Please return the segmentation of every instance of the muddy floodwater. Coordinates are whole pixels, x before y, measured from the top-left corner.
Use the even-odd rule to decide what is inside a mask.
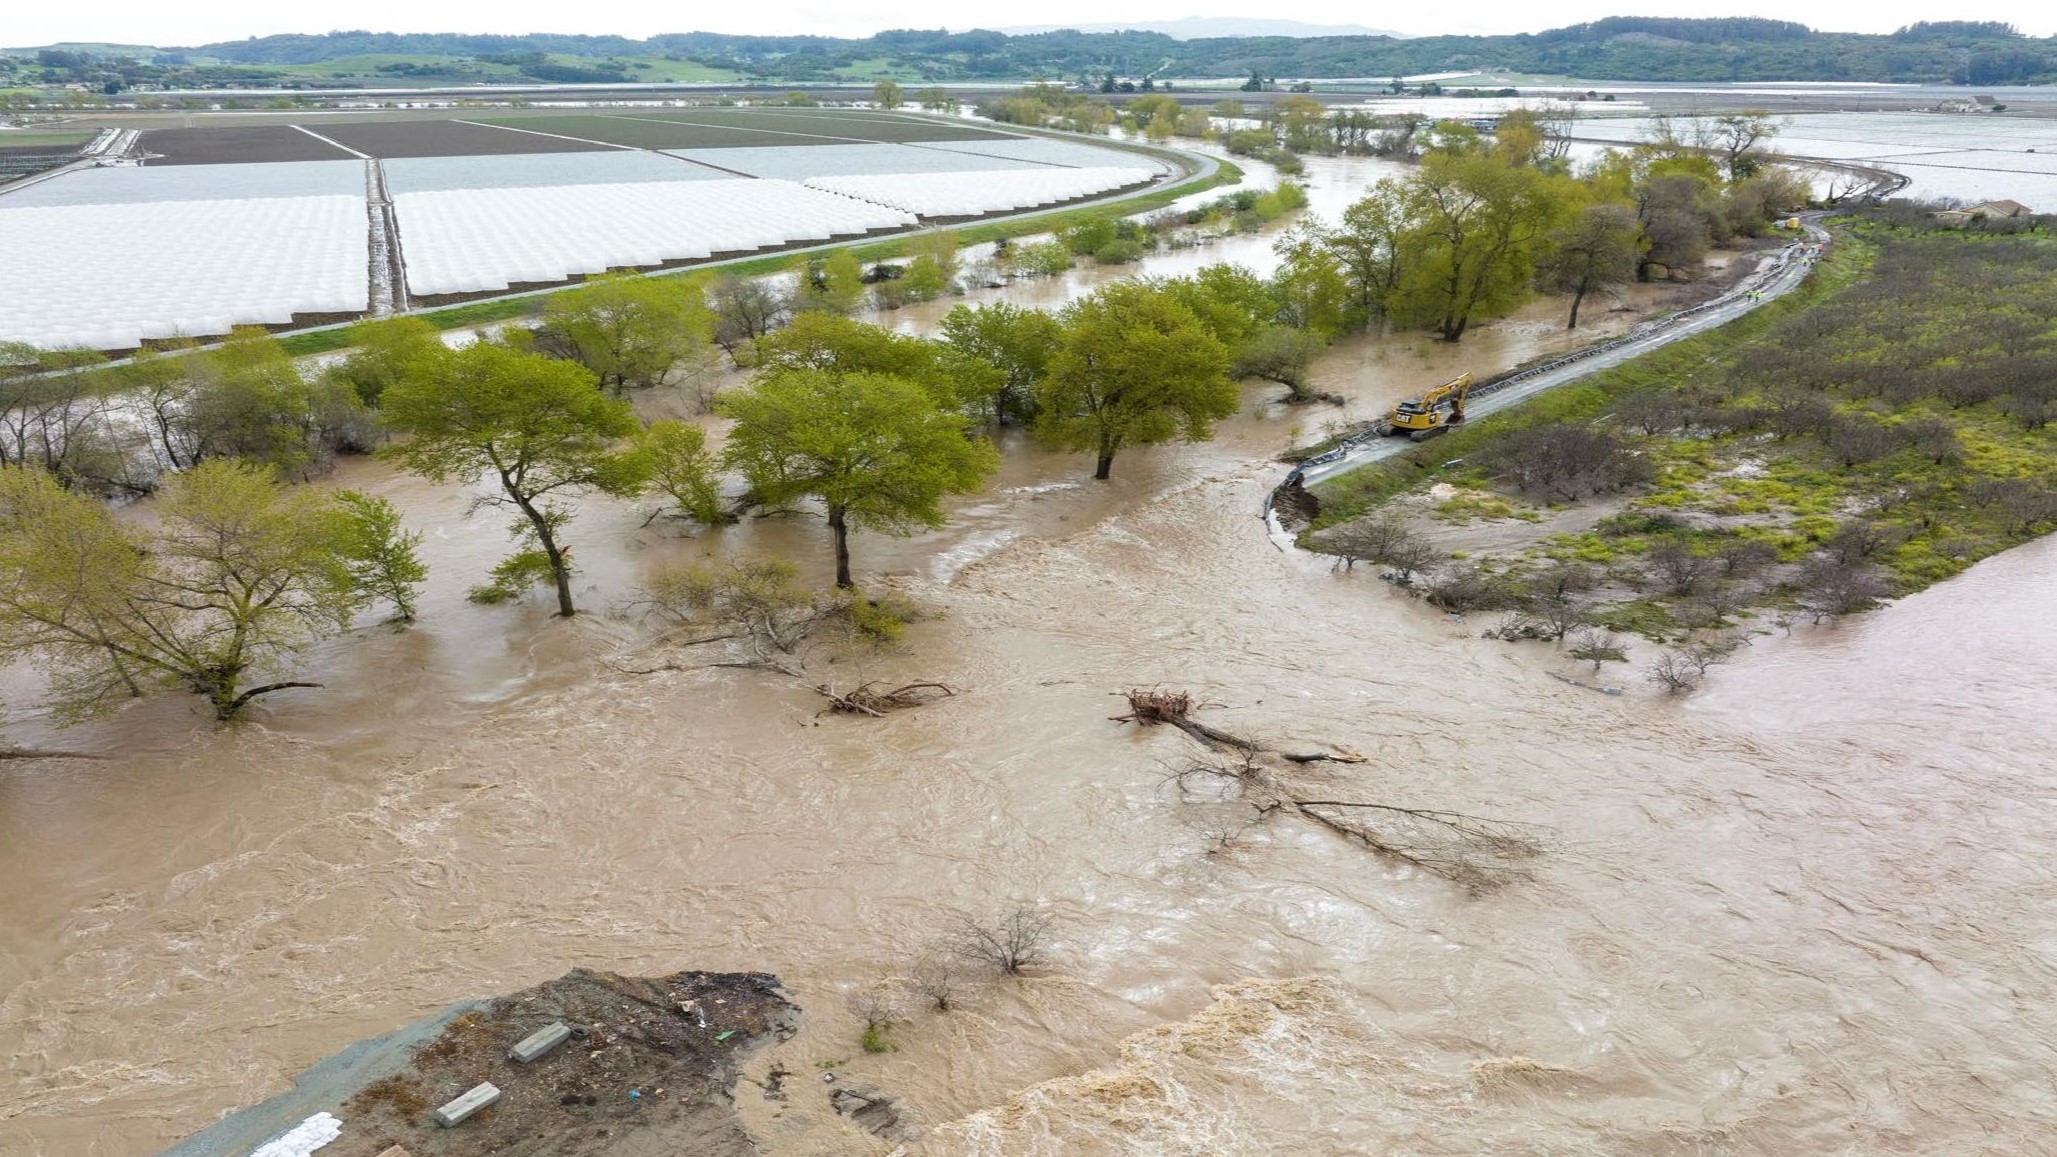
[[[11,741],[86,748],[110,759],[0,763],[0,1153],[139,1157],[275,1091],[315,1059],[462,997],[512,990],[585,966],[643,976],[687,969],[775,971],[807,1016],[800,1036],[759,1057],[803,1074],[783,1104],[740,1085],[737,1103],[768,1153],[832,1155],[891,1150],[829,1111],[815,1065],[900,1096],[922,1134],[911,1154],[2032,1153],[2057,1136],[2057,894],[2048,854],[2057,782],[2050,654],[2057,653],[2057,548],[2039,542],[1858,621],[1758,640],[1691,701],[1599,694],[1551,677],[1575,670],[1543,647],[1490,643],[1377,581],[1271,545],[1257,516],[1279,449],[1338,410],[1278,411],[1256,390],[1213,444],[1124,451],[1108,485],[1089,482],[1090,461],[1010,443],[1001,475],[933,536],[854,539],[859,574],[889,579],[930,612],[897,648],[820,669],[823,679],[945,680],[958,697],[876,721],[816,717],[820,698],[783,677],[731,669],[625,674],[644,631],[615,614],[653,566],[771,550],[825,580],[829,551],[818,521],[782,517],[689,536],[632,505],[591,504],[570,528],[587,616],[559,622],[541,604],[476,608],[462,594],[508,546],[500,521],[465,517],[466,494],[353,461],[336,481],[392,496],[425,534],[432,577],[414,629],[368,626],[309,657],[326,689],[276,696],[248,727],[220,733],[177,698],[141,704],[108,722],[57,733],[9,683]],[[1322,794],[1523,820],[1545,833],[1532,880],[1476,895],[1281,817],[1208,854],[1233,808],[1166,785],[1193,741],[1110,723],[1125,687],[1190,688],[1219,725],[1300,746],[1348,744],[1368,762],[1308,773]],[[962,910],[989,914],[1025,899],[1058,914],[1049,965],[1024,980],[974,986],[951,1013],[911,1013],[883,1056],[859,1052],[852,994],[914,958]],[[1548,302],[1449,348],[1412,339],[1345,344],[1319,374],[1361,416],[1454,370],[1492,371],[1567,344]],[[1379,173],[1337,164],[1315,186]]]

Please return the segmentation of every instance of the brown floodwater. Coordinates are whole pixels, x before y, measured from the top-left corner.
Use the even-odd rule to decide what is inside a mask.
[[[273,1092],[315,1059],[461,997],[517,988],[582,965],[640,974],[682,968],[774,970],[809,1014],[801,1035],[763,1056],[803,1075],[789,1103],[737,1096],[768,1153],[887,1153],[833,1115],[810,1078],[817,1064],[904,1097],[925,1154],[2017,1153],[2047,1151],[2057,1122],[2057,922],[2047,848],[2057,751],[2048,656],[2057,652],[2057,543],[2016,549],[1924,594],[1840,626],[1760,639],[1691,701],[1601,695],[1550,677],[1573,668],[1542,647],[1489,643],[1376,581],[1271,545],[1257,516],[1281,447],[1335,412],[1280,412],[1258,391],[1213,444],[1125,451],[1105,485],[1083,459],[1010,443],[1001,476],[936,535],[856,538],[859,573],[889,579],[932,613],[897,648],[822,665],[823,679],[947,680],[960,696],[880,720],[816,718],[820,698],[783,677],[725,669],[623,675],[645,633],[618,609],[654,566],[771,550],[825,580],[829,555],[819,521],[793,516],[686,535],[633,504],[590,503],[570,528],[587,616],[560,622],[538,601],[487,609],[462,598],[508,543],[498,520],[465,517],[466,495],[358,461],[336,480],[396,498],[435,568],[415,628],[367,627],[308,656],[328,688],[276,696],[247,727],[219,732],[176,698],[140,704],[110,721],[56,733],[12,680],[10,739],[100,751],[107,760],[0,764],[0,1153],[139,1157]],[[1533,879],[1478,896],[1281,818],[1208,855],[1233,808],[1165,785],[1191,741],[1110,723],[1126,686],[1191,688],[1217,723],[1298,746],[1342,742],[1369,762],[1307,774],[1323,794],[1521,819],[1547,832]],[[989,914],[1024,899],[1059,915],[1048,967],[1024,981],[975,985],[950,1014],[911,1012],[884,1056],[859,1052],[852,994],[905,968],[962,910]],[[1455,369],[1492,370],[1563,346],[1551,305],[1444,346],[1407,339],[1345,344],[1320,370],[1360,416]]]

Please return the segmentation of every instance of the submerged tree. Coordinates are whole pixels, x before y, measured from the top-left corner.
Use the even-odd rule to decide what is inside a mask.
[[[1215,422],[1234,414],[1240,398],[1228,376],[1229,354],[1190,310],[1147,282],[1117,282],[1065,310],[1065,333],[1037,390],[1037,434],[1061,449],[1093,451],[1096,455],[1095,479],[1107,480],[1116,454],[1126,445],[1208,438]]]
[[[335,495],[343,510],[343,552],[353,583],[367,603],[380,599],[391,602],[396,620],[411,622],[415,617],[418,586],[427,578],[427,568],[417,555],[423,534],[405,530],[396,507],[387,499],[346,490]]]
[[[812,497],[823,503],[834,543],[837,586],[853,587],[848,541],[851,526],[900,534],[943,525],[942,496],[976,491],[998,465],[998,453],[989,442],[970,434],[964,415],[942,408],[922,385],[892,375],[789,368],[766,375],[749,388],[723,396],[720,411],[737,422],[727,444],[726,461],[745,475],[759,499],[778,505]]]
[[[383,451],[409,470],[435,481],[491,479],[495,488],[474,500],[477,505],[515,508],[521,517],[516,525],[535,545],[500,564],[492,591],[505,592],[538,580],[554,583],[560,616],[573,616],[570,552],[561,535],[573,512],[566,502],[584,493],[631,496],[644,486],[643,461],[619,445],[641,429],[629,404],[603,395],[595,376],[583,367],[481,340],[387,387],[382,407],[391,426],[411,437]]]
[[[155,689],[180,687],[204,696],[220,721],[234,719],[252,700],[284,689],[320,685],[287,678],[251,686],[252,679],[279,672],[306,643],[343,631],[365,596],[350,568],[357,531],[347,510],[319,490],[279,485],[260,465],[210,460],[172,478],[161,493],[152,530],[116,519],[102,503],[67,491],[40,469],[0,468],[0,654],[34,660],[50,680],[63,716],[77,718]]]
[[[1570,224],[1551,235],[1549,251],[1541,270],[1548,286],[1573,294],[1566,328],[1576,329],[1582,301],[1589,293],[1610,291],[1626,283],[1634,274],[1637,261],[1638,224],[1633,209],[1620,204],[1600,203],[1583,207]]]

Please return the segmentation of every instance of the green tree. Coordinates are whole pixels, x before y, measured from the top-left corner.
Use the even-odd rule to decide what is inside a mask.
[[[951,347],[833,314],[805,313],[796,316],[790,325],[767,335],[756,344],[755,365],[762,371],[813,369],[843,373],[874,373],[898,377],[920,383],[941,407],[957,409],[984,397],[997,370],[974,359],[962,357]]]
[[[1476,315],[1499,313],[1519,303],[1532,280],[1536,244],[1554,223],[1560,204],[1543,175],[1482,151],[1429,153],[1410,180],[1410,231],[1421,246],[1418,262],[1402,272],[1402,289],[1412,315],[1431,322],[1445,341],[1459,341]]]
[[[1116,454],[1126,445],[1209,438],[1213,423],[1234,413],[1239,401],[1237,389],[1227,376],[1229,354],[1192,313],[1157,287],[1143,282],[1116,282],[1064,310],[1064,336],[1036,390],[1038,436],[1060,449],[1093,451],[1097,456],[1094,478],[1107,480]]]
[[[383,598],[394,606],[394,617],[408,623],[416,618],[416,593],[429,572],[417,553],[424,535],[404,528],[397,508],[387,499],[345,489],[335,496],[341,507],[340,539],[342,550],[353,584],[367,603]]]
[[[1757,174],[1763,166],[1763,149],[1759,146],[1783,129],[1785,122],[1763,109],[1752,109],[1716,117],[1709,130],[1709,146],[1719,156],[1723,171],[1731,182],[1740,182]]]
[[[1583,207],[1569,224],[1552,233],[1540,273],[1549,287],[1573,294],[1566,328],[1575,330],[1582,301],[1589,292],[1613,290],[1634,276],[1637,258],[1638,221],[1632,208],[1615,203],[1598,203]]]
[[[396,316],[387,318],[362,321],[346,330],[346,340],[351,349],[349,354],[325,371],[328,375],[348,385],[366,406],[377,406],[386,386],[406,375],[420,360],[438,358],[444,348],[439,332],[433,324],[419,317]]]
[[[874,86],[874,101],[878,108],[886,110],[898,109],[903,103],[901,86],[894,80],[888,78],[877,81]]]
[[[170,416],[193,461],[233,457],[264,464],[285,477],[306,477],[328,466],[337,450],[369,450],[376,425],[352,388],[328,377],[310,385],[281,344],[260,328],[242,328],[220,346],[178,358],[171,368],[189,380],[180,404]]]
[[[863,300],[865,289],[862,266],[854,254],[848,248],[838,248],[818,262],[810,261],[803,275],[794,306],[797,311],[810,311],[846,314],[853,312]]]
[[[639,436],[635,451],[642,459],[641,472],[646,475],[651,488],[670,498],[680,514],[710,527],[732,520],[721,506],[715,456],[706,446],[705,432],[698,426],[669,419],[651,423]]]
[[[910,301],[930,301],[949,291],[958,271],[955,234],[944,230],[928,230],[912,239],[911,246],[914,256],[901,282],[902,288]]]
[[[204,695],[219,720],[233,720],[252,700],[284,689],[320,685],[286,678],[251,686],[251,678],[277,674],[309,642],[344,631],[363,596],[350,575],[345,519],[334,500],[312,489],[280,486],[262,466],[211,460],[171,478],[157,500],[152,530],[119,520],[94,499],[66,491],[39,469],[0,468],[0,654],[34,661],[49,679],[62,716],[75,719],[156,688],[182,688]]]
[[[943,341],[966,358],[995,368],[998,372],[993,391],[980,407],[989,420],[997,424],[1029,421],[1035,414],[1034,386],[1043,375],[1062,337],[1062,326],[1055,317],[1043,311],[995,301],[984,305],[957,305],[943,319],[940,327]]]
[[[626,497],[643,488],[643,460],[618,445],[641,429],[630,405],[603,394],[593,373],[580,365],[522,352],[492,341],[479,341],[387,387],[382,408],[391,425],[409,438],[382,451],[411,471],[438,482],[454,479],[470,483],[489,477],[496,488],[477,499],[481,505],[515,508],[521,517],[515,524],[536,546],[510,559],[504,578],[534,574],[554,581],[560,615],[573,616],[570,555],[561,533],[572,516],[567,500],[592,491]]]
[[[1366,319],[1350,310],[1351,286],[1343,265],[1330,241],[1328,232],[1315,223],[1303,221],[1281,234],[1273,249],[1281,261],[1271,283],[1279,304],[1281,320],[1327,340],[1364,325]]]
[[[659,385],[679,363],[704,355],[713,336],[715,319],[698,280],[620,273],[591,279],[579,287],[549,296],[545,309],[545,327],[538,343],[547,349],[552,337],[562,342],[564,352],[597,375],[604,387],[618,395],[629,389]]]
[[[833,539],[837,586],[852,587],[848,535],[852,526],[899,535],[943,525],[942,496],[975,492],[998,466],[998,453],[987,440],[970,435],[965,416],[941,408],[920,384],[888,375],[800,369],[776,371],[720,399],[720,412],[736,421],[724,454],[728,464],[739,470],[764,502],[787,503],[810,497],[822,502]]]

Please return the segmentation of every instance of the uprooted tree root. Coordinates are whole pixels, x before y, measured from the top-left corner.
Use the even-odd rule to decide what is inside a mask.
[[[1195,703],[1189,693],[1158,690],[1132,689],[1124,694],[1131,710],[1125,715],[1110,717],[1117,722],[1133,722],[1140,726],[1171,725],[1209,745],[1251,755],[1269,753],[1293,763],[1333,762],[1346,763],[1364,763],[1364,756],[1349,749],[1339,747],[1327,752],[1293,753],[1267,749],[1255,740],[1219,729],[1191,718],[1191,712],[1206,705]]]
[[[830,701],[822,713],[858,714],[880,718],[892,711],[916,707],[956,694],[954,689],[942,683],[930,682],[911,683],[890,689],[882,689],[876,682],[866,682],[848,692],[838,693],[828,685],[816,685],[813,689]]]
[[[1132,712],[1117,720],[1147,726],[1163,723],[1174,726],[1231,758],[1227,760],[1196,760],[1175,770],[1169,778],[1183,791],[1190,791],[1197,780],[1228,780],[1252,809],[1250,823],[1260,823],[1276,814],[1289,812],[1371,850],[1479,892],[1529,877],[1526,862],[1540,853],[1542,830],[1532,825],[1438,809],[1405,807],[1368,801],[1321,798],[1301,785],[1290,783],[1277,774],[1284,764],[1364,761],[1359,755],[1295,754],[1268,749],[1254,741],[1191,720],[1192,699],[1183,692],[1133,690],[1127,693]]]

